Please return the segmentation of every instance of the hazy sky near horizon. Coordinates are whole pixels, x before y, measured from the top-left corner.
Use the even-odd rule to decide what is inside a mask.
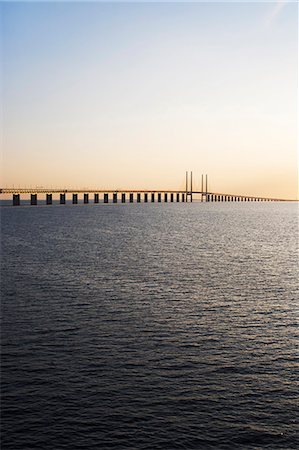
[[[195,187],[199,187],[201,173],[209,173],[210,187],[216,191],[295,198],[298,194],[297,138],[298,4],[293,2],[237,3],[11,3],[1,3],[2,30],[3,124],[4,128],[2,185],[112,188],[183,188],[185,170],[194,170]]]

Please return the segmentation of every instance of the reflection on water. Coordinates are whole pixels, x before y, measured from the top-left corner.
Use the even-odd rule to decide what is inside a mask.
[[[296,275],[297,213],[295,204],[193,204],[133,204],[2,208],[2,320],[3,449],[165,449],[297,448],[296,431],[296,365],[298,358],[296,347]]]

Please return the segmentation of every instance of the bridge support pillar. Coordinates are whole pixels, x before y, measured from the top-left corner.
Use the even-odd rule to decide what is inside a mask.
[[[137,193],[137,203],[140,203],[141,201],[141,194],[139,193]]]
[[[144,196],[144,202],[147,203],[148,201],[148,193],[145,193]]]
[[[52,194],[46,194],[46,203],[47,205],[51,205],[52,203]]]
[[[126,194],[124,193],[122,193],[121,198],[121,202],[124,203],[126,202]]]
[[[133,203],[134,199],[133,193],[130,193],[129,198],[130,203]]]
[[[168,194],[166,193],[164,193],[164,202],[168,202]]]
[[[60,196],[60,204],[65,204],[66,202],[66,195],[63,193],[61,193]]]
[[[89,194],[88,193],[84,193],[84,204],[90,203],[89,202]]]
[[[170,202],[174,202],[174,195],[172,192],[170,195]]]
[[[155,202],[155,194],[153,193],[151,193],[151,202]]]
[[[113,203],[117,203],[117,199],[118,201],[117,197],[117,193],[113,193]]]
[[[13,206],[19,206],[20,204],[20,194],[13,194]]]
[[[158,202],[161,202],[161,193],[158,193]]]
[[[109,201],[109,197],[108,193],[104,193],[104,203],[108,203]]]
[[[31,194],[31,205],[37,205],[37,194]]]
[[[78,194],[73,194],[72,197],[72,203],[74,204],[78,204]]]
[[[94,203],[99,203],[99,195],[100,194],[96,193],[94,195]]]

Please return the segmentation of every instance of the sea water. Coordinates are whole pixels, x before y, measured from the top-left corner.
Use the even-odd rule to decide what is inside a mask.
[[[298,350],[295,330],[298,325],[297,242],[297,205],[293,203],[193,203],[67,205],[1,207],[2,237],[2,450],[35,449],[149,449],[296,449],[299,443],[296,433],[298,397]]]

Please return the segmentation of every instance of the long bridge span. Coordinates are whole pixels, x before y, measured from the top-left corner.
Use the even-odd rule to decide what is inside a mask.
[[[59,195],[60,204],[66,204],[67,194],[71,198],[73,205],[78,203],[79,194],[83,195],[83,203],[88,204],[90,200],[90,195],[93,195],[93,203],[99,203],[101,199],[105,204],[111,201],[115,203],[119,202],[124,203],[128,202],[133,203],[134,201],[138,203],[143,202],[147,203],[150,202],[192,202],[194,194],[199,196],[199,200],[203,202],[238,202],[242,201],[249,202],[256,201],[260,202],[265,201],[273,201],[277,202],[294,201],[289,199],[247,195],[242,195],[220,192],[213,192],[208,189],[208,183],[206,175],[205,189],[202,175],[202,185],[201,190],[193,190],[192,175],[189,184],[188,175],[186,171],[186,188],[176,190],[138,189],[71,189],[47,188],[40,187],[32,188],[0,188],[0,195],[12,194],[12,204],[18,207],[21,203],[21,195],[30,195],[30,201],[31,205],[37,205],[38,201],[38,195],[45,195],[45,203],[50,206],[53,201],[53,195]]]

